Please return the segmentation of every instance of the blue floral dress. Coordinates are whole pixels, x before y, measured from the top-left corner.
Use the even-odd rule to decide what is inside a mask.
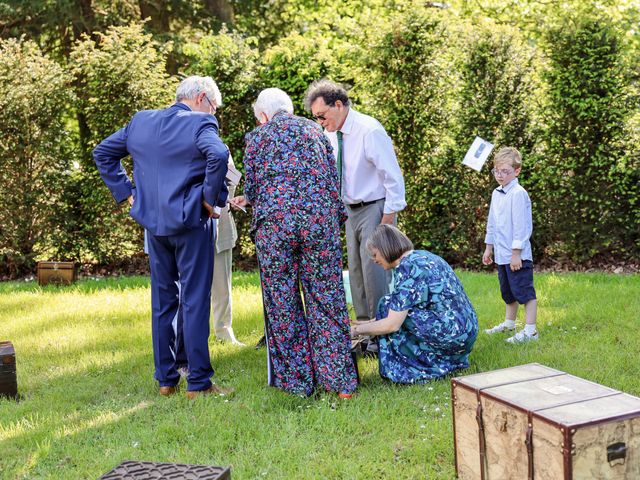
[[[342,252],[340,240],[340,226],[346,219],[346,211],[338,193],[337,171],[331,145],[319,126],[310,120],[284,113],[277,113],[267,124],[258,127],[247,136],[244,162],[246,174],[244,193],[253,206],[252,231],[260,268],[266,317],[265,329],[268,351],[269,384],[295,394],[310,395],[316,388],[341,393],[353,393],[357,385],[357,375],[351,354],[350,326],[342,277]]]
[[[459,280],[451,268],[442,258],[427,251],[414,251],[402,259],[394,271],[394,280],[392,292],[381,299],[378,307],[377,320],[387,317],[389,310],[400,312],[408,310],[408,314],[398,332],[379,337],[379,366],[381,376],[397,383],[423,383],[469,366],[468,359],[478,331],[478,323],[475,311]]]

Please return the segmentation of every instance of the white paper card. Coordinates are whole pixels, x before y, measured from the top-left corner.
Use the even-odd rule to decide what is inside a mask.
[[[470,148],[466,154],[462,163],[479,172],[480,172],[482,167],[487,160],[494,147],[494,145],[483,139],[478,136],[476,136]]]
[[[228,163],[228,169],[226,174],[226,178],[228,185],[232,185],[234,186],[238,185],[240,181],[242,176],[240,172],[234,167],[232,163]]]

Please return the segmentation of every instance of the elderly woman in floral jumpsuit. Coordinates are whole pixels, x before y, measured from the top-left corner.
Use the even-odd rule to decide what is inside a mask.
[[[254,113],[260,125],[247,135],[244,162],[246,178],[243,197],[236,197],[231,202],[232,206],[253,206],[251,233],[255,243],[261,274],[266,315],[265,327],[268,351],[269,384],[295,394],[310,395],[316,388],[335,392],[348,399],[357,387],[357,376],[350,350],[350,328],[342,277],[342,253],[340,241],[340,226],[346,219],[346,213],[339,196],[335,159],[329,142],[318,125],[307,119],[293,115],[293,105],[286,93],[271,87],[261,92],[254,106]]]

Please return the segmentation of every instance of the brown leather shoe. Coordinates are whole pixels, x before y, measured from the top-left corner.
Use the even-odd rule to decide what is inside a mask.
[[[198,391],[187,391],[186,395],[189,400],[192,400],[196,398],[201,395],[217,395],[224,396],[234,392],[234,389],[230,388],[226,388],[220,387],[216,385],[213,385],[207,389]]]
[[[159,388],[159,394],[162,396],[169,396],[176,393],[177,391],[177,387],[175,386],[165,386]]]

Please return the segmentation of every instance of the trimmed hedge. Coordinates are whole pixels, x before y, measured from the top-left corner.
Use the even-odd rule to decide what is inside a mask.
[[[35,257],[49,250],[52,244],[50,234],[54,230],[62,202],[62,191],[68,179],[72,144],[64,115],[65,107],[73,101],[73,93],[70,87],[72,77],[62,67],[42,53],[34,42],[0,41],[0,124],[0,253],[0,275],[13,277],[23,275],[33,270]]]
[[[490,195],[495,183],[486,165],[480,174],[461,165],[462,158],[476,134],[499,146],[515,146],[523,153],[524,165],[520,180],[532,197],[534,217],[533,243],[536,260],[583,264],[602,257],[622,261],[640,257],[640,122],[637,75],[638,43],[625,38],[623,19],[609,17],[604,11],[579,10],[560,14],[543,36],[492,21],[416,5],[380,16],[381,4],[359,12],[351,2],[342,6],[347,13],[338,27],[321,15],[301,32],[283,32],[261,51],[256,40],[225,29],[199,38],[198,42],[184,42],[177,58],[184,58],[183,73],[209,74],[219,81],[225,106],[218,113],[223,137],[230,146],[236,163],[241,170],[244,136],[254,125],[252,104],[261,88],[276,86],[289,92],[300,115],[304,92],[311,81],[324,76],[349,84],[355,107],[378,118],[392,136],[406,180],[408,207],[400,216],[400,225],[418,246],[432,250],[457,265],[479,268]],[[97,142],[125,124],[135,110],[169,105],[178,80],[166,74],[166,62],[171,46],[158,44],[139,24],[109,29],[98,41],[87,38],[75,46],[69,64],[61,66],[46,57],[34,43],[14,41],[0,43],[2,103],[0,191],[7,200],[0,203],[0,275],[19,275],[32,268],[35,258],[55,257],[102,263],[117,263],[142,250],[141,230],[113,200],[99,178],[89,152]],[[242,238],[236,255],[241,261],[254,253],[246,234],[249,216],[237,215]],[[41,214],[42,208],[55,209],[54,219]],[[27,72],[20,64],[37,65]]]

